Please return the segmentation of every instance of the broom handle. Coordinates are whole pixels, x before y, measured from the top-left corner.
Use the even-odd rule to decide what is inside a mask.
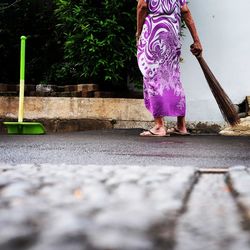
[[[213,74],[208,66],[206,62],[202,56],[201,54],[200,56],[196,56],[196,57],[198,61],[201,66],[201,67],[204,72],[205,68],[207,69],[205,70],[209,70],[211,75],[213,75]]]
[[[25,75],[25,57],[26,41],[27,37],[23,36],[21,36],[21,44],[20,61],[20,83],[19,100],[19,107],[18,118],[18,122],[23,122],[24,112],[24,93]]]

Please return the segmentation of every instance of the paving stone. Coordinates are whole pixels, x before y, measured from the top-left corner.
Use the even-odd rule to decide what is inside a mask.
[[[1,235],[0,236],[0,249],[9,250],[24,249],[32,244],[35,240],[38,233],[38,229],[36,223],[37,214],[31,209],[11,208],[13,209],[1,209],[0,218]]]
[[[90,224],[88,220],[86,220],[79,218],[69,210],[65,209],[53,211],[51,212],[46,219],[46,223],[42,227],[42,231],[40,235],[38,244],[31,249],[72,249],[84,249],[84,245],[86,244],[84,235],[86,230],[88,230]]]
[[[120,183],[129,182],[136,182],[140,179],[140,175],[132,173],[125,173],[128,171],[124,170],[118,170],[112,177],[108,179],[106,184],[109,186],[119,185]]]
[[[153,249],[152,242],[147,238],[145,238],[145,236],[135,232],[126,230],[113,229],[99,228],[91,234],[89,235],[90,241],[91,246],[95,249],[107,249],[128,250],[132,250],[130,249],[139,250],[151,250]]]
[[[47,164],[37,165],[28,164],[13,166],[0,164],[0,228],[6,228],[5,234],[0,234],[0,249],[9,250],[23,249],[40,250],[102,250],[106,249],[129,250],[160,250],[173,249],[175,241],[177,240],[176,250],[183,249],[238,249],[245,250],[248,243],[249,237],[240,224],[241,219],[235,199],[230,192],[224,181],[224,175],[204,175],[200,176],[195,167],[170,167],[108,166],[56,165]],[[234,168],[230,173],[231,179],[236,178],[235,187],[238,191],[243,190],[238,198],[248,197],[248,192],[243,188],[248,186],[247,176],[241,183],[242,168]],[[195,182],[200,178],[198,184]],[[245,172],[245,177],[249,174]]]
[[[3,228],[6,223],[9,229],[3,238],[0,246],[5,246],[5,250],[11,250],[18,234],[32,250],[48,250],[63,249],[68,250],[77,249],[100,250],[104,249],[139,250],[154,249],[154,237],[149,233],[152,228],[164,220],[169,211],[180,209],[188,184],[192,185],[191,177],[195,176],[195,168],[187,168],[183,173],[178,186],[170,187],[175,184],[169,180],[173,178],[180,178],[179,170],[175,168],[155,167],[153,173],[151,168],[132,166],[86,166],[52,165],[48,164],[38,165],[28,165],[0,166],[2,188],[1,192],[0,215],[0,224]],[[168,195],[165,190],[171,190],[174,195]],[[164,199],[165,206],[160,205]],[[177,206],[175,200],[180,200]],[[23,233],[19,232],[22,228]]]
[[[100,212],[95,218],[95,222],[99,226],[103,228],[110,228],[124,230],[132,230],[136,232],[143,232],[147,231],[149,227],[160,219],[162,219],[162,215],[155,210],[154,206],[150,206],[150,205],[147,201],[146,204],[133,204],[129,205],[124,203],[114,204],[112,208],[110,205],[105,210]],[[147,205],[150,209],[145,209],[145,205]]]
[[[224,250],[233,250],[238,249],[245,250],[249,249],[249,234],[242,229],[241,224],[241,218],[238,209],[228,188],[225,183],[225,175],[211,175],[207,174],[202,176],[192,193],[187,208],[187,212],[179,219],[176,231],[176,242],[177,240],[176,250],[188,249],[197,250],[203,249]]]
[[[34,191],[34,186],[27,182],[19,182],[17,183],[13,183],[6,186],[8,187],[4,187],[1,192],[1,197],[4,198],[10,198],[8,199],[15,198],[19,198],[24,197],[30,193]]]
[[[242,210],[243,215],[245,218],[245,223],[250,230],[250,191],[249,193],[250,187],[250,173],[248,169],[242,166],[238,166],[240,167],[235,167],[230,169],[229,174],[229,180],[235,193],[236,199],[239,205],[243,211]]]
[[[84,244],[77,241],[76,242],[74,237],[63,238],[59,243],[58,241],[54,242],[43,242],[43,243],[30,248],[28,249],[31,250],[90,250],[90,249],[84,246]]]

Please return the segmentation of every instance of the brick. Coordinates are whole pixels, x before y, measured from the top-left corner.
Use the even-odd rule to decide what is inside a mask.
[[[5,92],[0,92],[0,96],[18,96],[18,92],[12,91],[13,92],[9,91],[3,91]]]
[[[7,90],[10,91],[19,91],[19,85],[14,84],[10,84],[7,86]]]
[[[73,98],[74,97],[82,97],[82,91],[73,91],[75,92],[71,92]]]
[[[36,85],[25,85],[25,96],[31,96],[31,92],[32,93],[36,91]],[[19,93],[19,88],[18,91]]]
[[[67,85],[65,86],[64,87],[64,91],[66,92],[77,91],[77,89],[76,85]]]
[[[36,96],[36,91],[30,91],[29,94],[29,96]]]
[[[77,87],[77,91],[86,91],[84,92],[91,91],[97,91],[99,90],[99,86],[96,84],[78,84]]]
[[[71,93],[69,92],[68,92],[64,91],[66,92],[56,93],[57,98],[58,97],[71,97]]]
[[[53,96],[53,93],[48,92],[36,91],[35,94],[36,92],[35,96],[44,97],[48,97]]]
[[[65,86],[56,86],[55,89],[56,92],[64,92],[65,90]]]
[[[250,96],[247,96],[246,99],[248,108],[247,111],[249,117],[250,115]]]
[[[28,84],[29,85],[25,85],[25,90],[29,92],[32,91],[36,91],[36,85],[32,85]]]
[[[7,84],[0,84],[0,92],[4,92],[7,91]]]
[[[94,92],[92,91],[81,91],[81,97],[89,98],[90,97],[94,97]]]
[[[54,96],[57,97],[82,97],[82,92],[80,91],[71,91],[69,92],[54,92]]]

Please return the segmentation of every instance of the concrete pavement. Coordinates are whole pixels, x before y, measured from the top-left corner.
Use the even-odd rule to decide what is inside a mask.
[[[134,129],[130,130],[105,130],[55,134],[49,134],[41,136],[15,136],[1,135],[0,140],[0,163],[18,164],[25,163],[39,164],[43,163],[62,164],[60,163],[73,164],[116,165],[143,165],[180,166],[213,167],[228,167],[238,165],[250,166],[250,141],[249,137],[226,137],[215,135],[204,135],[184,137],[146,138],[139,137],[140,129]]]

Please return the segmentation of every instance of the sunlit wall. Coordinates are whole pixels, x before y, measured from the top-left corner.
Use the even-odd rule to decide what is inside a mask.
[[[250,23],[249,18],[250,0],[190,0],[189,6],[195,20],[204,49],[204,57],[221,84],[234,103],[240,103],[246,95],[250,95]],[[206,82],[199,65],[197,61],[189,51],[189,46],[193,42],[189,33],[186,29],[183,44],[182,56],[185,61],[181,64],[182,70],[182,81],[186,92],[187,100],[187,120],[192,121],[222,122],[223,120],[217,105]]]

